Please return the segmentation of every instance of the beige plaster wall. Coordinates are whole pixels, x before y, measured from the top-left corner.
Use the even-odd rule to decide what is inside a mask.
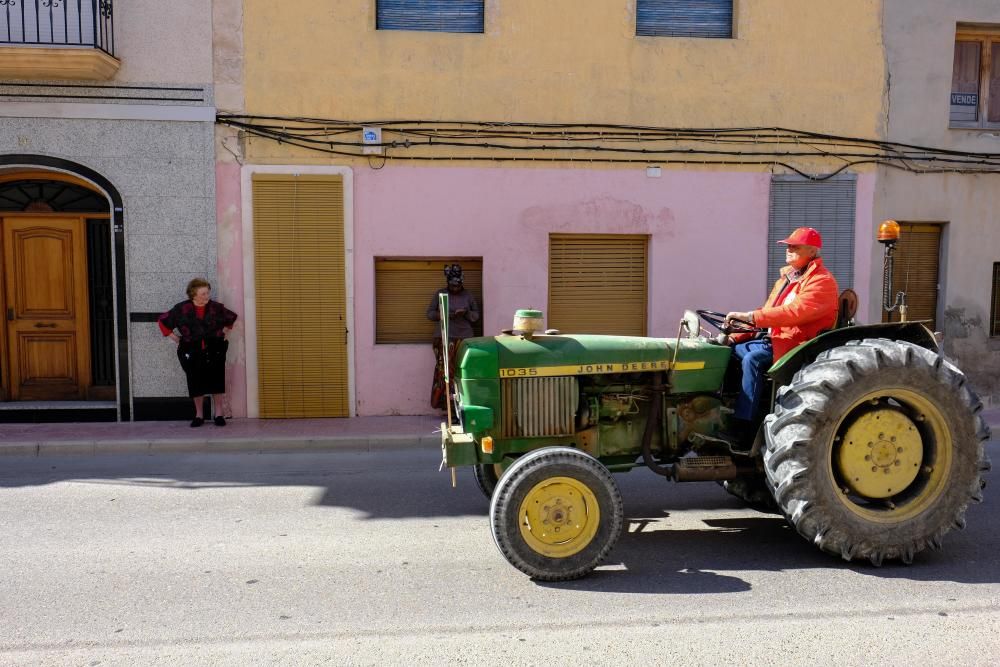
[[[984,398],[1000,403],[1000,338],[989,338],[992,269],[994,262],[1000,262],[1000,174],[984,175],[941,174],[913,174],[880,167],[875,202],[875,220],[891,218],[906,222],[944,222],[941,257],[938,323],[945,335],[944,350],[955,358]],[[1000,131],[949,129],[948,122],[955,32],[958,22],[1000,25],[1000,2],[994,0],[884,0],[884,39],[890,76],[888,138],[900,142],[976,152],[1000,153]],[[873,295],[881,288],[880,276],[873,276]],[[879,247],[873,247],[873,260],[882,261]],[[876,303],[869,314],[872,320],[880,315]]]
[[[242,111],[244,107],[243,56],[243,0],[215,0],[212,4],[213,40],[213,65],[216,107],[221,111],[233,113]]]
[[[130,0],[114,4],[115,54],[121,61],[121,68],[114,78],[114,83],[211,84],[213,75],[212,46],[212,0]]]
[[[879,0],[839,0],[835,3],[758,0],[736,2],[735,39],[707,39],[635,36],[635,0],[486,0],[485,35],[375,30],[375,0],[299,0],[291,12],[287,4],[270,0],[245,0],[246,110],[259,114],[304,115],[346,119],[401,118],[627,123],[695,127],[775,125],[871,138],[882,129],[884,79]]]
[[[1000,131],[949,129],[949,96],[951,89],[955,35],[958,22],[1000,26],[1000,0],[884,0],[884,40],[889,73],[889,114],[888,135],[892,140],[944,148],[981,152],[1000,152]]]

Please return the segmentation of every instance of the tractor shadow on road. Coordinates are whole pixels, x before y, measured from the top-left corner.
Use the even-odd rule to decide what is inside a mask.
[[[734,574],[750,571],[789,573],[799,570],[830,569],[832,577],[873,577],[885,580],[1000,584],[1000,562],[992,556],[1000,549],[1000,523],[987,506],[973,505],[968,511],[968,528],[947,533],[941,551],[926,550],[917,555],[911,565],[889,560],[879,568],[866,561],[847,562],[823,552],[807,542],[779,515],[763,513],[746,507],[710,483],[697,488],[672,486],[653,495],[647,488],[623,489],[626,503],[626,531],[604,564],[583,580],[557,583],[538,583],[542,586],[580,591],[682,595],[749,592],[751,583]],[[638,491],[630,498],[628,491]]]
[[[678,515],[663,510],[659,516],[633,514],[627,521],[626,531],[604,565],[582,580],[539,585],[575,590],[601,592],[685,595],[736,593],[752,590],[751,584],[742,578],[725,573],[757,570],[778,572],[789,570],[828,567],[830,561],[795,542],[802,542],[781,518],[765,515],[715,519],[689,515],[681,522],[676,521]]]
[[[912,565],[887,561],[880,568],[859,560],[849,563],[820,551],[801,538],[782,518],[761,514],[737,518],[701,519],[702,527],[670,528],[668,518],[634,517],[628,520],[627,530],[605,563],[585,579],[570,582],[550,583],[538,582],[540,586],[595,592],[688,595],[744,592],[753,588],[749,582],[726,572],[762,571],[778,573],[817,569],[852,573],[857,576],[929,582],[952,582],[972,584],[995,584],[1000,582],[1000,564],[992,556],[1000,546],[991,531],[980,526],[974,533],[960,531],[946,536],[942,551],[926,550],[916,556]]]
[[[729,574],[751,571],[782,572],[821,569],[883,579],[981,584],[1000,584],[1000,523],[988,493],[985,504],[969,506],[967,528],[946,534],[942,551],[924,550],[910,566],[894,561],[877,568],[866,562],[847,562],[823,553],[800,537],[780,516],[749,509],[714,483],[672,484],[638,470],[618,478],[625,504],[627,530],[604,565],[582,581],[543,585],[572,589],[615,592],[686,594],[729,593],[751,590],[750,582]],[[366,521],[480,517],[487,526],[489,506],[468,469],[458,471],[457,488],[451,489],[449,472],[437,472],[437,453],[417,453],[403,462],[383,455],[324,454],[289,455],[285,454],[202,454],[187,456],[87,457],[6,461],[0,472],[0,488],[48,485],[65,481],[113,486],[148,486],[185,492],[237,486],[302,486],[318,488],[312,506],[351,509]]]

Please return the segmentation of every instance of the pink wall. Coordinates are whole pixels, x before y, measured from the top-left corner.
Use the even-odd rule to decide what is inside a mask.
[[[674,336],[683,309],[742,310],[759,305],[766,298],[766,253],[770,174],[664,171],[661,178],[648,178],[644,169],[628,170],[387,167],[377,170],[359,169],[354,172],[354,232],[355,362],[356,408],[359,415],[428,414],[433,357],[429,345],[374,345],[374,258],[380,256],[483,256],[484,331],[488,336],[510,325],[515,309],[528,307],[547,309],[548,233],[613,233],[650,235],[648,333],[656,337]],[[243,303],[243,280],[239,165],[218,164],[219,281],[226,303]],[[875,174],[858,176],[855,286],[861,301],[859,313],[866,312],[872,273],[870,245]],[[241,328],[236,330],[230,354],[230,390],[236,414],[245,414],[246,378]]]
[[[240,165],[234,162],[216,162],[216,199],[218,267],[218,282],[215,291],[219,299],[239,315],[237,325],[229,336],[230,346],[227,357],[227,391],[234,417],[245,417],[247,413],[246,394],[246,373],[245,352],[242,333],[246,324],[244,313],[243,247],[242,238]]]
[[[644,169],[607,171],[559,169],[478,169],[419,167],[355,171],[355,259],[357,406],[359,415],[427,414],[433,360],[429,345],[374,345],[374,256],[483,256],[484,265],[484,331],[488,336],[510,325],[515,309],[529,307],[547,308],[548,233],[613,233],[650,235],[648,329],[650,336],[673,336],[684,308],[705,308],[723,311],[760,304],[765,296],[769,174],[664,171],[661,178],[648,178]]]

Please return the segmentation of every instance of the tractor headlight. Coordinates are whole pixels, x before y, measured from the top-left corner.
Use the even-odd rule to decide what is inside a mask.
[[[688,331],[687,337],[692,339],[697,338],[700,334],[700,318],[697,313],[691,310],[685,310],[682,319],[682,324]]]

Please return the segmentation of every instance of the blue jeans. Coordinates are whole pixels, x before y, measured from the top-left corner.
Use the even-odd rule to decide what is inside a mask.
[[[771,344],[769,340],[752,340],[734,346],[733,353],[736,359],[740,361],[742,368],[741,391],[735,405],[734,418],[753,422],[758,413],[761,397],[765,383],[765,374],[772,364],[773,360],[773,353]]]

